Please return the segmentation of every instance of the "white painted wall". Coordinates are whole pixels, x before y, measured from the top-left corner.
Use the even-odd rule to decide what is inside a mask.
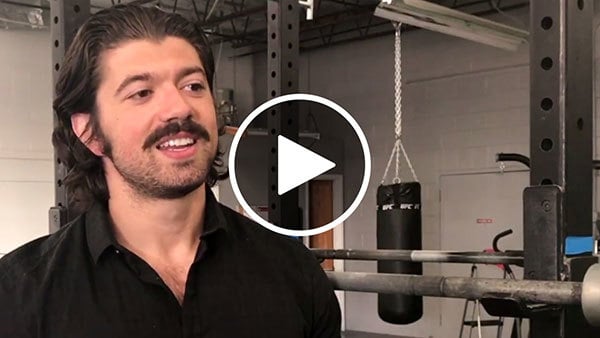
[[[216,79],[214,84],[215,88],[229,88],[234,90],[234,98],[240,120],[249,114],[255,106],[254,102],[255,98],[254,87],[253,81],[254,81],[253,59],[251,56],[241,57],[234,57],[235,51],[224,45],[221,50],[219,58],[219,45],[213,49],[215,57],[216,66]],[[226,205],[236,210],[238,204],[228,179],[218,183],[220,190],[220,201]],[[221,149],[225,152],[224,157],[224,161],[227,166],[228,162],[229,150],[233,138],[229,135],[224,135],[219,139]]]
[[[403,140],[422,185],[423,221],[423,247],[427,249],[441,249],[444,241],[440,199],[440,177],[450,174],[498,170],[494,155],[499,152],[516,152],[529,156],[529,57],[527,44],[514,53],[419,29],[403,35]],[[375,193],[393,145],[393,36],[386,37],[323,49],[302,55],[302,65],[308,67],[299,71],[309,79],[307,87],[311,93],[326,96],[348,109],[365,131],[373,155],[371,182],[365,198],[359,208],[345,223],[345,247],[355,249],[376,249],[376,228]],[[458,335],[458,330],[450,332],[445,320],[450,314],[441,309],[442,299],[425,298],[424,317],[412,325],[400,326],[387,324],[378,318],[375,294],[346,292],[346,326],[348,330],[364,331],[415,337],[432,337],[441,338]],[[376,272],[376,264],[372,262],[347,261],[346,271]],[[439,264],[424,264],[424,274],[437,276],[443,272]],[[360,174],[347,165],[344,178],[346,182],[359,179]],[[600,41],[596,32],[595,64],[600,63]],[[526,10],[512,13],[527,24],[528,14]],[[345,163],[351,163],[354,153],[349,148],[345,154]],[[595,99],[599,103],[600,92],[596,84]],[[411,178],[404,162],[404,178]],[[513,164],[508,168],[523,169],[521,165]],[[597,146],[594,156],[600,156]],[[596,118],[596,131],[600,126]],[[502,17],[492,17],[503,22]]]
[[[414,165],[422,186],[423,218],[423,247],[427,249],[441,249],[443,240],[442,233],[440,194],[440,176],[457,173],[498,170],[494,155],[499,152],[515,152],[529,155],[529,57],[527,44],[514,53],[423,30],[409,32],[403,36],[403,79],[404,143]],[[362,204],[345,223],[345,247],[355,249],[376,249],[375,194],[393,145],[393,35],[384,37],[302,53],[299,66],[300,91],[321,95],[333,100],[347,109],[362,127],[368,139],[373,157],[371,183]],[[443,312],[440,299],[425,298],[424,318],[412,325],[400,326],[388,324],[378,319],[375,294],[346,292],[346,329],[415,337],[445,337],[457,335],[458,331],[450,333],[444,319],[448,314]],[[256,105],[266,100],[266,56],[258,53],[254,58],[254,92]],[[345,165],[344,179],[346,183],[360,180],[362,174],[351,164],[360,160],[360,153],[346,146],[343,156]],[[372,262],[346,261],[346,271],[376,272],[376,264]],[[438,264],[425,264],[423,273],[437,276],[443,272]],[[325,124],[320,126],[320,133],[337,135],[336,126]],[[527,25],[528,9],[510,13]],[[349,204],[354,196],[345,189],[345,204]],[[513,164],[508,169],[522,169],[521,165]],[[599,62],[599,50],[597,46],[595,61]],[[502,16],[491,19],[506,21]]]
[[[529,185],[529,171],[520,171],[496,171],[464,174],[444,175],[440,177],[440,199],[441,203],[440,220],[442,222],[440,250],[476,251],[480,252],[492,247],[492,240],[498,233],[510,229],[514,233],[501,239],[498,244],[500,250],[523,250],[523,211],[522,194],[523,188]],[[465,299],[455,299],[445,298],[440,300],[442,317],[440,323],[442,332],[457,333],[460,329],[465,303]],[[469,276],[471,272],[471,264],[444,264],[440,265],[442,276]],[[503,278],[503,271],[496,265],[488,265],[478,264],[475,277],[486,278]],[[513,318],[506,318],[502,338],[511,338]],[[482,337],[496,337],[497,326],[482,327]],[[470,302],[465,320],[475,320],[476,316],[472,312],[474,302]],[[523,278],[523,269],[513,265],[512,269],[517,279]],[[498,319],[489,316],[481,307],[481,320]],[[521,332],[527,338],[526,322]],[[465,327],[464,337],[468,336],[469,327]],[[455,333],[454,337],[460,337]]]
[[[52,148],[51,144],[52,110],[51,106],[52,94],[50,33],[48,31],[0,30],[0,193],[0,253],[5,253],[30,240],[48,233],[48,211],[54,200]]]
[[[427,249],[441,249],[441,233],[439,193],[440,174],[495,168],[494,154],[501,151],[528,154],[529,133],[528,126],[529,79],[527,46],[516,52],[508,52],[431,32],[420,30],[403,35],[403,131],[404,142],[422,186],[423,220],[423,247]],[[315,51],[304,56],[309,62],[310,91],[330,98],[348,109],[362,127],[368,139],[373,157],[371,183],[364,200],[358,209],[345,223],[345,247],[355,249],[376,249],[376,228],[375,193],[393,145],[393,35],[382,38]],[[424,298],[424,317],[414,324],[403,326],[391,325],[380,320],[377,315],[376,298],[374,294],[348,292],[346,298],[346,326],[348,330],[365,331],[415,337],[446,337],[454,334],[442,330],[443,317],[439,299]],[[347,271],[376,272],[376,263],[348,261],[346,267]],[[424,273],[430,275],[441,274],[440,266],[426,263]],[[345,181],[357,179],[361,174],[346,166]],[[354,154],[349,148],[346,153],[347,163]],[[405,178],[409,178],[409,172],[404,170]]]

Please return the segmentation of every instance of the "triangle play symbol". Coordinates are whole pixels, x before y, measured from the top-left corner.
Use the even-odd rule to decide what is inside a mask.
[[[281,195],[335,167],[335,163],[298,144],[283,136],[279,135],[278,138],[278,194]]]

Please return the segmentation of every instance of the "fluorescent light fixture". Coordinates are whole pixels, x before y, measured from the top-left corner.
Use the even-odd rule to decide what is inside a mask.
[[[522,44],[526,43],[529,35],[527,31],[498,23],[422,0],[382,0],[376,8],[374,15],[393,21],[463,38],[496,47],[511,50],[515,50]]]
[[[314,0],[299,0],[298,3],[302,6],[306,8],[306,20],[313,20],[314,6],[315,5]]]

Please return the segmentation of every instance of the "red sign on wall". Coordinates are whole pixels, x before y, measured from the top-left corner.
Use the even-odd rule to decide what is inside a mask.
[[[476,223],[479,224],[489,224],[493,223],[493,219],[489,218],[478,218],[477,220],[476,218]]]

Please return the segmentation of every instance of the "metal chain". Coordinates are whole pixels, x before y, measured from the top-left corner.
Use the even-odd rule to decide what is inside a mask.
[[[389,158],[382,178],[381,183],[383,185],[387,176],[388,172],[389,169],[393,158],[396,153],[397,146],[397,142],[395,142],[392,152]],[[394,183],[396,183],[395,181]]]
[[[417,177],[411,162],[405,150],[401,140],[402,130],[402,86],[401,41],[401,23],[396,24],[394,56],[394,91],[395,97],[394,101],[395,107],[395,142],[381,182],[383,184],[387,176],[392,159],[395,157],[395,176],[392,183],[398,183],[402,182],[400,176],[400,151],[402,151],[404,157],[411,171],[413,177],[415,181],[418,181]]]
[[[401,139],[397,138],[395,144],[396,142],[396,159],[395,176],[393,180],[393,183],[401,183],[402,181],[400,177],[399,168],[400,170],[400,159],[399,148],[400,140]]]
[[[401,140],[399,140],[399,144],[402,151],[404,155],[406,161],[412,174],[414,181],[416,182],[418,181],[415,170],[414,169],[405,149]]]
[[[394,61],[394,72],[395,108],[395,135],[397,140],[400,139],[402,132],[402,125],[401,121],[402,117],[402,74],[401,70],[402,65],[401,60],[401,25],[399,22],[396,26],[395,38]]]

